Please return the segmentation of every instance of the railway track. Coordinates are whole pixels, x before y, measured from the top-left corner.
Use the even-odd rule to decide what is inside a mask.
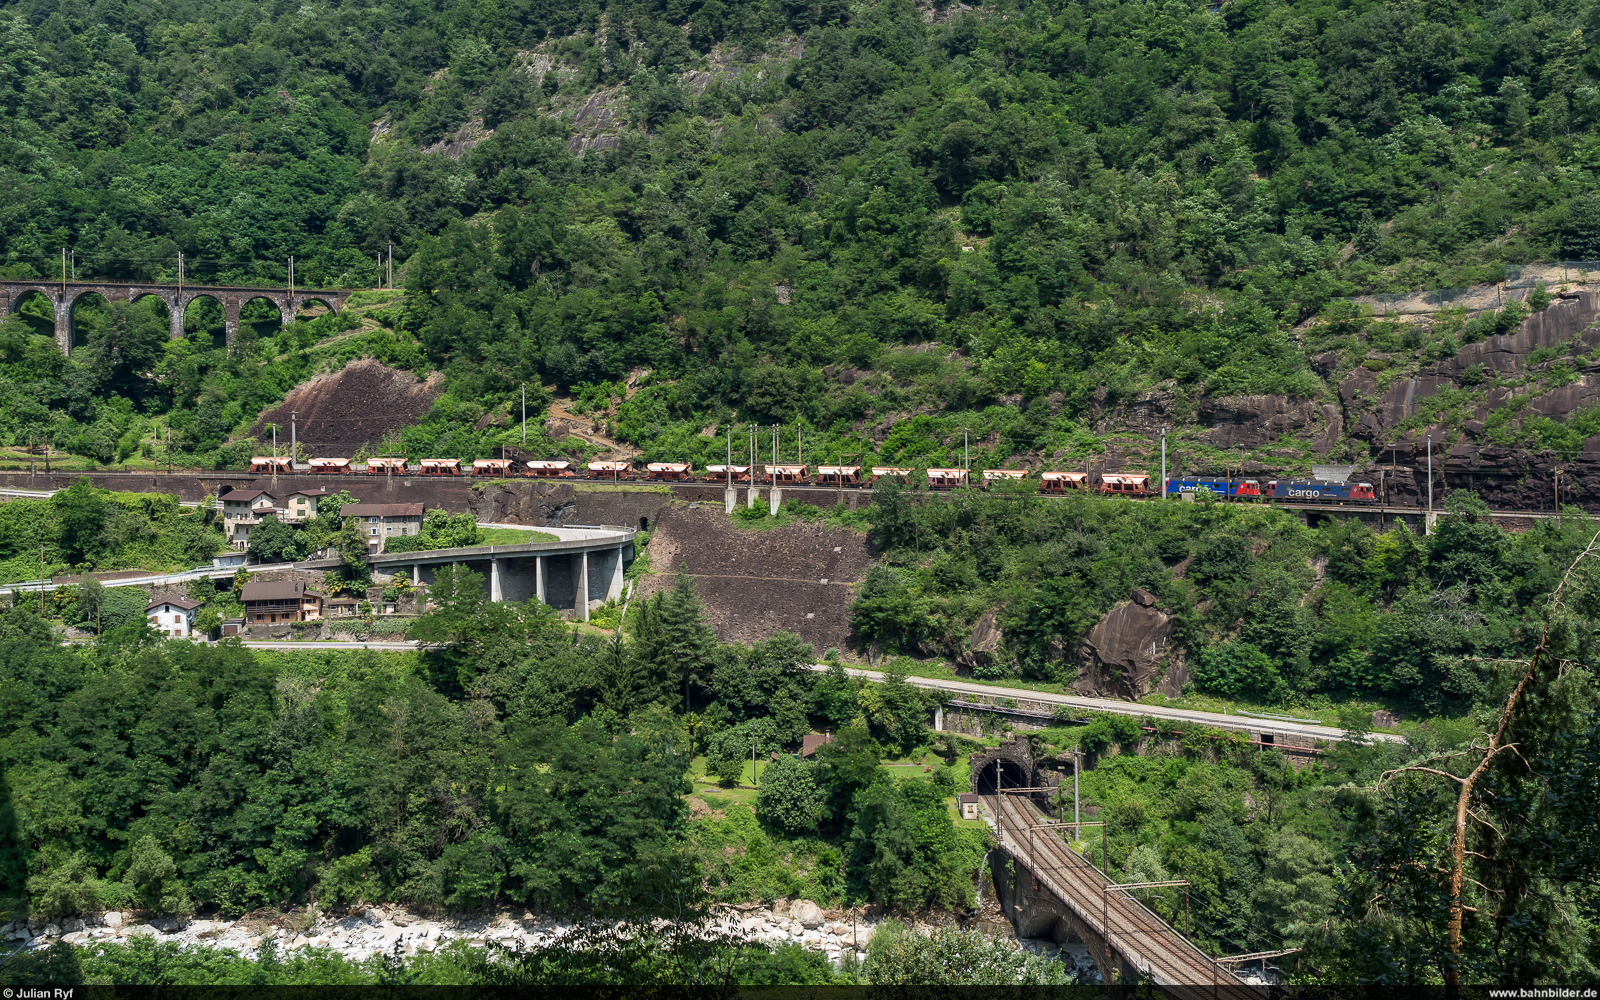
[[[474,484],[498,482],[549,482],[576,485],[633,486],[668,486],[674,489],[715,489],[724,487],[725,483],[700,480],[613,479],[608,477],[452,476],[423,476],[408,472],[394,477],[414,482],[454,481]],[[1358,512],[1392,516],[1422,517],[1431,513],[1435,516],[1446,514],[1443,509],[1367,502],[1293,502],[1277,500],[1218,500],[1229,504],[1260,503],[1292,510]],[[383,480],[389,477],[359,473],[324,473],[298,472],[280,477],[245,471],[187,471],[170,475],[224,482],[253,483],[274,478],[291,478],[297,482],[303,480],[321,485],[356,484]],[[798,484],[780,484],[778,488],[785,492],[816,495],[871,494],[871,485],[838,487]],[[73,476],[84,475],[158,481],[169,474],[160,472],[56,472],[49,475]],[[1548,519],[1563,516],[1550,511],[1492,510],[1489,517],[1510,519]],[[1052,498],[1074,495],[1070,493],[1030,493],[1022,495]],[[28,475],[26,470],[0,471],[0,476]],[[921,495],[937,495],[955,492],[947,489],[935,489]],[[1123,495],[1122,499],[1155,500],[1157,496],[1140,497]],[[756,484],[758,490],[772,489],[771,484]],[[735,489],[748,489],[750,484],[737,484]]]
[[[1022,796],[1002,794],[984,798],[994,809],[1002,843],[1015,858],[1023,859],[1035,880],[1068,906],[1085,925],[1099,932],[1109,948],[1147,980],[1180,1000],[1262,1000],[1267,991],[1240,981],[1231,971],[1200,951],[1186,937],[1125,892],[1105,889],[1113,883],[1093,864],[1070,849],[1050,831],[1032,831],[1028,829],[1050,819]]]

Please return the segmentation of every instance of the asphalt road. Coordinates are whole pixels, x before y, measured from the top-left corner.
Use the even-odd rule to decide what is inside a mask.
[[[1099,699],[988,685],[968,681],[939,679],[910,676],[905,679],[914,686],[956,694],[968,694],[1009,698],[1024,698],[1054,705],[1065,705],[1090,711],[1191,722],[1222,728],[1280,735],[1291,735],[1330,741],[1344,739],[1345,731],[1336,727],[1148,705],[1108,699]],[[883,672],[846,667],[848,675],[881,682],[886,676]],[[1387,741],[1402,741],[1398,735],[1373,733],[1372,739]],[[827,665],[813,664],[812,670],[828,670]]]
[[[412,651],[421,647],[418,642],[406,640],[374,640],[361,642],[351,641],[246,641],[241,644],[247,648],[286,651],[326,650],[331,649],[343,650],[364,649],[383,651]]]
[[[1090,711],[1191,722],[1225,729],[1296,736],[1331,741],[1345,738],[1345,731],[1337,727],[1141,704],[1115,700],[1065,695],[962,681],[910,676],[906,680],[915,686],[956,695],[965,694],[1009,698],[1024,698],[1054,705],[1059,704]],[[337,650],[365,649],[379,651],[412,651],[420,648],[420,643],[405,640],[365,641],[247,641],[242,644],[247,648],[284,651]],[[846,667],[848,675],[876,682],[885,681],[886,675],[879,671]],[[1371,739],[1398,742],[1403,738],[1394,734],[1372,733]],[[830,670],[827,664],[812,664],[812,671]]]

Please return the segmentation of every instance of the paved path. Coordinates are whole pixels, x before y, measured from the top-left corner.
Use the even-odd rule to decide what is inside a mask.
[[[100,580],[103,587],[146,586],[158,586],[182,583],[204,578],[232,578],[239,567],[216,568],[206,567],[175,573],[143,575]],[[0,588],[0,594],[19,592],[37,593],[41,588],[40,580],[17,582]],[[247,572],[252,573],[279,570],[292,570],[297,567],[293,563],[246,565]],[[41,586],[48,592],[68,584],[47,581]]]
[[[331,641],[311,640],[309,641],[246,641],[241,644],[247,648],[280,651],[328,650],[332,649],[347,650],[364,649],[389,652],[413,651],[421,647],[420,643],[408,640]]]
[[[963,694],[992,698],[1024,699],[1055,705],[1064,705],[1091,711],[1192,722],[1226,729],[1297,736],[1331,741],[1344,739],[1345,731],[1336,727],[1149,705],[1109,699],[1100,699],[989,685],[968,681],[909,676],[905,679],[914,686],[958,695]],[[845,668],[849,675],[873,681],[884,681],[886,674],[873,670]],[[1400,741],[1400,736],[1373,733],[1373,740]],[[811,669],[820,671],[829,669],[828,665],[814,664]]]

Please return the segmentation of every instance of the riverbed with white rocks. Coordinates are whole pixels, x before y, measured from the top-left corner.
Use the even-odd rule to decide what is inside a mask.
[[[17,921],[0,928],[0,939],[42,948],[58,940],[82,947],[146,937],[192,947],[213,947],[253,958],[269,940],[281,954],[307,948],[330,950],[356,962],[376,955],[415,955],[434,951],[457,940],[478,948],[492,942],[510,948],[536,948],[556,942],[573,929],[573,919],[522,912],[447,919],[428,919],[397,907],[372,907],[336,917],[304,912],[268,920],[256,914],[236,920],[200,919],[185,921],[167,918],[139,922],[120,910],[82,919]],[[823,954],[835,964],[851,951],[859,961],[878,921],[820,908],[810,901],[781,901],[769,907],[750,906],[718,909],[710,929],[748,941],[780,946],[791,943]]]

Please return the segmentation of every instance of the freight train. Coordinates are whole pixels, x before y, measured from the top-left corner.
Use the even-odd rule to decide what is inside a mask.
[[[690,463],[652,462],[640,470],[627,461],[595,461],[579,467],[566,460],[477,459],[468,468],[458,459],[421,459],[414,468],[406,458],[369,458],[362,473],[346,458],[311,458],[308,474],[389,476],[564,479],[605,482],[636,481],[863,489],[885,479],[907,484],[916,471],[907,467],[820,465],[814,472],[805,464],[739,465],[710,465],[698,474]],[[1179,476],[1166,481],[1166,496],[1207,495],[1218,501],[1249,502],[1377,503],[1377,498],[1369,482],[1342,483],[1320,480],[1269,480]],[[1140,498],[1161,496],[1161,485],[1144,472],[1102,473],[1096,483],[1088,472],[1040,471],[1037,492],[1047,495],[1088,492]],[[969,470],[958,468],[929,468],[925,470],[929,490],[946,491],[975,485],[986,490],[996,483],[1029,480],[1034,473],[1026,469],[983,469],[976,478]],[[299,474],[288,458],[252,457],[250,472],[268,475]]]

